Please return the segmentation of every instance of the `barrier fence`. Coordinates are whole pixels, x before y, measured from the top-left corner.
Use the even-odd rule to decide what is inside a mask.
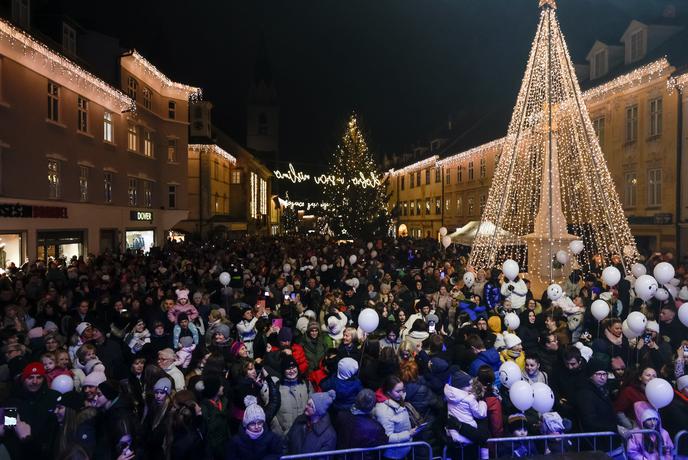
[[[506,456],[513,456],[518,453],[522,456],[530,456],[542,454],[553,454],[567,452],[595,451],[600,450],[613,453],[617,451],[622,452],[618,434],[614,432],[594,432],[590,433],[575,433],[508,437],[498,438],[491,438],[487,440],[488,450],[490,458],[496,458]]]
[[[676,434],[673,440],[674,444],[674,459],[688,459],[688,431],[682,430]]]
[[[366,460],[389,458],[417,460],[424,459],[428,460],[433,458],[431,446],[425,442],[404,442],[406,443],[388,444],[375,447],[347,449],[317,452],[304,454],[287,455],[280,457],[280,460]],[[404,453],[405,449],[409,451]]]

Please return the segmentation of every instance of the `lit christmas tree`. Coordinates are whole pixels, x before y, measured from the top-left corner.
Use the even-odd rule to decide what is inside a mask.
[[[351,115],[346,127],[341,143],[331,157],[329,174],[339,179],[324,183],[324,194],[326,201],[330,204],[326,212],[329,228],[337,235],[359,238],[364,238],[386,235],[391,221],[387,208],[387,199],[386,184],[369,151],[355,115]]]
[[[297,211],[290,202],[289,194],[287,190],[285,197],[287,204],[282,212],[281,221],[283,232],[287,234],[292,234],[298,232],[298,218]]]
[[[531,281],[539,287],[560,280],[572,269],[572,264],[557,263],[557,259],[567,259],[570,255],[569,243],[574,240],[582,240],[585,248],[580,260],[583,264],[593,255],[599,254],[608,266],[614,254],[621,255],[626,272],[637,256],[637,250],[583,99],[565,41],[557,21],[555,0],[540,0],[541,16],[520,90],[469,262],[475,268],[495,267],[508,258],[517,260],[522,270],[527,266]]]

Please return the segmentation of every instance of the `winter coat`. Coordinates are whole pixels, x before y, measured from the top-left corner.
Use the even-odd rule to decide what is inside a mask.
[[[622,412],[631,420],[635,418],[634,404],[639,401],[647,401],[644,390],[637,384],[633,384],[622,387],[617,398],[614,402],[614,413]]]
[[[516,363],[523,372],[525,365],[525,353],[521,351],[516,358],[510,356],[508,349],[500,351],[500,359],[502,363],[509,361]]]
[[[173,307],[168,310],[167,314],[167,318],[172,324],[176,324],[178,315],[182,313],[186,313],[188,317],[190,324],[197,319],[199,315],[197,310],[193,304],[188,303],[185,305],[177,304]]]
[[[281,403],[276,415],[272,423],[273,432],[280,436],[284,436],[289,430],[297,417],[303,413],[306,407],[309,398],[308,393],[308,387],[306,383],[300,382],[292,384],[280,383],[279,390]]]
[[[280,437],[271,431],[266,426],[262,435],[258,438],[253,440],[242,430],[228,442],[225,451],[224,460],[278,460],[282,454],[282,441]]]
[[[221,404],[215,404],[209,399],[205,399],[201,401],[202,414],[207,428],[207,432],[206,441],[209,446],[214,458],[221,458],[225,451],[225,446],[230,438],[228,404],[226,398],[220,397]]]
[[[337,376],[332,376],[334,377],[323,380],[320,385],[321,391],[325,392],[333,389],[336,393],[336,396],[332,406],[336,410],[349,410],[353,405],[359,391],[363,389],[363,386],[359,378],[356,377],[345,380],[341,379]]]
[[[59,393],[50,389],[44,383],[40,389],[34,393],[29,392],[22,386],[5,402],[4,407],[16,407],[19,418],[31,426],[31,439],[27,442],[22,442],[14,435],[9,436],[6,434],[3,440],[5,445],[10,453],[12,459],[52,458],[53,437],[57,430],[55,417],[51,413],[54,408],[56,399]]]
[[[669,449],[673,449],[673,444],[668,432],[661,426],[661,420],[659,415],[655,409],[647,402],[641,401],[634,404],[634,409],[637,425],[642,428],[644,422],[650,418],[654,418],[658,419],[659,423],[656,429],[660,434],[662,439],[662,447],[670,452],[663,453],[659,449],[658,443],[655,435],[642,434],[640,433],[631,435],[627,442],[627,454],[629,460],[673,460],[673,455]],[[654,447],[654,452],[649,452],[646,448],[644,440],[648,438]]]
[[[286,437],[287,451],[288,454],[299,454],[312,453],[324,451],[335,450],[337,441],[337,434],[331,422],[329,415],[325,414],[321,419],[311,425],[308,417],[302,414],[294,420],[294,422]]]
[[[151,342],[150,336],[150,332],[146,329],[142,332],[131,332],[124,336],[124,341],[130,349],[132,353],[136,354],[142,349],[144,345]]]
[[[180,341],[181,327],[177,324],[174,325],[173,331],[172,348],[176,350],[180,348],[179,339]],[[200,337],[198,329],[193,323],[189,322],[188,327],[189,330],[193,339],[193,342],[196,346],[199,342],[199,337]]]
[[[681,392],[674,390],[674,397],[671,403],[660,410],[660,413],[663,421],[663,425],[673,438],[679,431],[688,428],[688,397],[684,396]],[[680,443],[681,445],[685,445],[684,443]]]
[[[185,369],[189,366],[192,356],[193,352],[196,348],[196,344],[192,344],[191,346],[187,347],[183,347],[176,352],[176,359],[174,365],[180,368]]]
[[[613,406],[606,389],[597,387],[588,379],[583,386],[576,391],[575,402],[575,406],[581,426],[583,432],[601,432],[606,431],[617,432],[617,422],[615,413]],[[601,438],[597,440],[598,450],[609,451],[618,446],[618,440],[613,439],[611,447],[607,438]]]
[[[314,341],[309,335],[303,337],[300,343],[304,351],[308,365],[308,370],[312,371],[317,369],[321,360],[324,356],[327,350],[324,338],[320,334]]]
[[[502,363],[501,362],[500,356],[496,349],[491,348],[479,353],[471,363],[469,370],[469,374],[474,377],[477,376],[479,368],[483,365],[488,365],[495,371],[495,381],[494,386],[496,387],[500,386],[499,369]]]
[[[371,415],[362,413],[354,410],[355,411],[343,411],[338,413],[335,421],[337,429],[337,449],[366,448],[374,447],[388,443],[388,438],[382,425],[375,419]],[[379,458],[377,452],[373,451],[368,454],[363,454],[359,456],[348,455],[350,459],[357,460],[370,460]],[[351,430],[350,427],[357,427]]]
[[[504,299],[511,300],[512,308],[518,312],[522,311],[525,305],[528,291],[527,285],[523,279],[518,278],[518,281],[513,281],[505,282],[501,287],[500,293]],[[513,286],[513,290],[509,290],[509,286]]]
[[[437,396],[427,385],[423,377],[422,376],[414,381],[410,381],[405,383],[406,394],[405,401],[412,404],[414,408],[418,411],[421,416],[425,417],[427,422],[427,415],[436,408],[443,404]]]
[[[395,352],[399,352],[398,351],[401,344],[400,340],[398,339],[394,342],[390,342],[387,338],[386,336],[379,341],[379,345],[380,349],[387,347],[392,347]]]
[[[454,417],[460,422],[471,426],[477,429],[477,424],[476,419],[482,419],[487,417],[487,403],[484,401],[477,401],[473,394],[446,384],[444,388],[444,392],[447,403],[448,414]],[[472,441],[460,434],[455,430],[448,430],[448,433],[454,442],[465,444],[470,444]]]
[[[378,402],[373,411],[373,415],[377,421],[381,424],[388,438],[388,443],[392,444],[397,443],[402,443],[411,441],[411,422],[407,409],[392,399],[387,399],[382,402]],[[386,458],[395,459],[403,459],[410,451],[409,447],[387,449],[384,454]]]
[[[338,361],[344,358],[348,357],[353,359],[360,363],[362,354],[361,350],[354,342],[347,347],[344,343],[340,343],[337,352],[337,359]]]

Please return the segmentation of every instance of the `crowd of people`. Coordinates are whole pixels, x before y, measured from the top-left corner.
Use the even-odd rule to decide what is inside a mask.
[[[688,299],[688,271],[667,252],[642,259],[649,271],[661,260],[676,266],[675,299],[643,301],[634,295],[631,273],[611,288],[602,283],[599,257],[585,262],[586,272],[575,270],[561,286],[565,295],[554,302],[541,292],[532,292],[525,275],[508,281],[498,269],[476,271],[470,287],[462,280],[467,267],[467,253],[453,246],[445,250],[434,240],[401,239],[354,243],[321,237],[293,237],[171,242],[146,254],[131,252],[34,262],[8,268],[0,279],[2,357],[0,369],[0,458],[253,460],[278,458],[283,455],[398,444],[383,451],[386,458],[401,459],[410,453],[406,441],[426,441],[438,456],[446,445],[452,458],[520,457],[569,449],[567,443],[486,443],[489,438],[572,432],[624,432],[638,427],[656,431],[631,435],[625,446],[620,435],[597,442],[597,448],[615,455],[626,451],[631,460],[669,460],[673,435],[688,426],[688,330],[678,319],[677,308]],[[519,410],[510,398],[499,369],[506,362],[516,363],[525,382],[548,384],[556,400],[550,411]],[[644,387],[657,376],[672,382],[673,402],[657,411],[648,401]],[[624,334],[623,320],[633,311],[641,311],[647,319],[645,332],[635,339]],[[359,316],[367,307],[376,311],[379,323],[373,332],[359,328]],[[610,316],[600,323],[592,316],[590,305],[598,298],[610,304]],[[503,318],[512,313],[520,317],[518,328],[508,328]],[[612,261],[626,274],[618,256]]]

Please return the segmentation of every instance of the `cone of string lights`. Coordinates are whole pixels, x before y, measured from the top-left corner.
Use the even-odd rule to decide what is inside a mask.
[[[540,0],[540,19],[521,86],[472,250],[469,263],[475,269],[497,267],[506,259],[516,260],[523,271],[527,270],[533,292],[561,279],[579,265],[584,272],[592,255],[599,255],[607,266],[613,255],[620,255],[626,273],[637,257],[637,250],[583,99],[566,44],[557,20],[555,0]],[[569,251],[569,242],[582,239],[585,250],[576,256]],[[557,251],[567,251],[570,261],[564,264],[557,261]]]

